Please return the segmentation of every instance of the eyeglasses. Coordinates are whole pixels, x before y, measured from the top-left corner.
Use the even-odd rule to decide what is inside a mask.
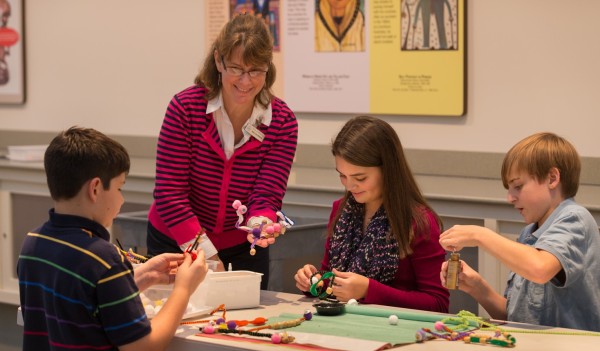
[[[240,77],[244,74],[248,72],[249,77],[252,78],[264,77],[268,71],[266,70],[258,70],[254,69],[249,71],[246,71],[238,67],[233,66],[229,66],[229,68],[225,63],[223,55],[222,57],[222,63],[226,71],[233,76]]]

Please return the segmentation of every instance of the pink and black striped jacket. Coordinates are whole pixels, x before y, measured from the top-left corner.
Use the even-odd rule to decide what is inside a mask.
[[[238,218],[232,206],[233,200],[239,200],[249,208],[245,219],[255,216],[265,216],[275,221],[275,212],[281,208],[297,144],[298,125],[294,114],[281,99],[272,98],[272,119],[269,126],[262,124],[257,128],[266,136],[262,142],[252,137],[227,160],[224,153],[212,114],[206,115],[207,101],[205,97],[206,89],[201,86],[192,86],[175,95],[168,106],[158,139],[154,199],[149,214],[149,220],[154,227],[180,244],[190,241],[203,226],[218,251],[246,242],[246,233],[234,227]]]

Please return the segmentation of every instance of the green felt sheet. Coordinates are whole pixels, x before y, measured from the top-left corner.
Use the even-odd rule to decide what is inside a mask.
[[[406,320],[426,322],[430,322],[434,323],[449,317],[447,314],[439,314],[427,312],[409,311],[403,311],[360,305],[346,305],[345,308],[346,313],[356,314],[388,318],[392,314],[397,316],[400,320]],[[477,321],[469,321],[469,326],[478,327]],[[455,323],[451,320],[448,320],[444,323],[451,324]]]
[[[434,329],[434,322],[420,321],[400,319],[397,325],[391,325],[388,321],[389,314],[385,316],[370,316],[350,313],[346,313],[338,316],[320,316],[316,313],[311,320],[303,322],[301,325],[291,328],[286,329],[289,333],[293,335],[293,331],[321,334],[386,342],[392,345],[411,343],[415,343],[415,333],[420,329],[424,327]],[[269,324],[300,318],[303,315],[284,313],[277,317],[270,317],[268,321]]]

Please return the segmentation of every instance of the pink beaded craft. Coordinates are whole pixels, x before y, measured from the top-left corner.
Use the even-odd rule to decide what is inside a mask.
[[[257,226],[252,228],[247,226],[243,226],[244,216],[248,210],[246,206],[242,204],[240,200],[236,200],[232,203],[232,207],[235,209],[238,216],[238,220],[236,223],[236,228],[243,230],[252,235],[253,239],[251,246],[250,254],[255,255],[256,251],[255,247],[258,240],[261,239],[266,239],[269,244],[273,244],[276,238],[280,235],[285,234],[286,230],[290,228],[294,225],[294,222],[281,211],[277,211],[276,214],[279,218],[279,222],[270,223],[266,220],[264,220]]]

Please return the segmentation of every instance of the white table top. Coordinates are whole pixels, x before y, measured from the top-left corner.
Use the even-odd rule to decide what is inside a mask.
[[[515,349],[523,351],[596,350],[600,349],[600,336],[567,335],[530,333],[538,327],[516,323],[510,323],[501,327],[529,331],[529,333],[511,333],[517,340]],[[302,314],[305,309],[315,310],[312,305],[316,300],[300,295],[268,291],[261,291],[260,306],[253,309],[227,311],[226,319],[247,319],[248,315],[268,317],[288,313]],[[271,350],[275,347],[290,349],[286,345],[258,344],[194,336],[198,331],[198,326],[182,326],[178,331],[168,350],[173,351],[222,350]],[[308,334],[289,331],[289,334],[295,336],[297,342],[311,342],[324,347],[335,348],[339,350],[373,350],[385,344],[376,342],[344,338],[339,338],[323,335]],[[424,343],[398,346],[399,350],[438,350],[442,351],[463,350],[502,350],[497,346],[474,344],[466,344],[461,341],[450,342],[443,340],[432,340]],[[579,332],[571,329],[552,328],[543,330],[554,332]],[[389,306],[385,309],[394,309]]]

